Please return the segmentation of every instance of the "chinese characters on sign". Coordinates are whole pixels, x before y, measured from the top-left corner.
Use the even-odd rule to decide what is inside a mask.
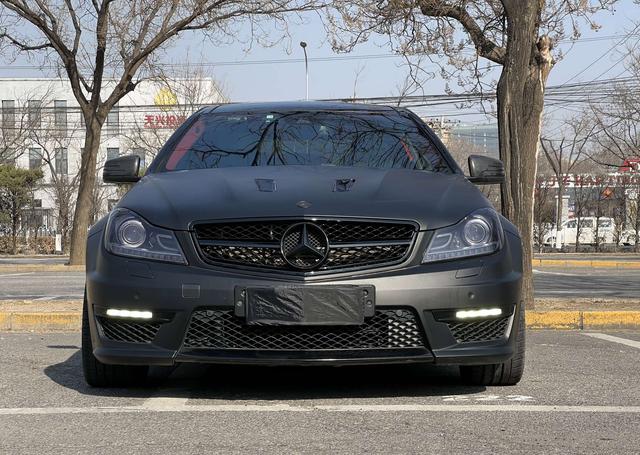
[[[565,174],[562,179],[565,188],[584,187],[584,188],[599,187],[621,187],[640,186],[640,174],[611,174],[607,175],[571,174]],[[542,175],[537,177],[537,183],[538,187],[554,188],[558,188],[558,179],[554,176],[546,176]]]
[[[144,118],[144,129],[175,129],[183,123],[186,119],[186,115],[160,114],[146,114]]]

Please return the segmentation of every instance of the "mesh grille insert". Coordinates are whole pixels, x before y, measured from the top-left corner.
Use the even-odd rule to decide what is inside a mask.
[[[159,323],[145,321],[141,322],[135,321],[127,321],[102,317],[98,317],[97,319],[106,338],[115,341],[135,343],[151,343],[155,337],[160,327]]]
[[[235,349],[242,350],[327,350],[372,349],[424,348],[425,345],[421,329],[414,312],[407,309],[379,310],[361,326],[274,326],[244,325],[243,319],[234,315],[232,311],[224,310],[200,309],[193,312],[184,343],[185,348]]]
[[[368,221],[334,220],[319,220],[311,222],[326,234],[326,239],[316,228],[309,230],[308,243],[320,253],[326,254],[326,240],[329,244],[327,258],[323,262],[314,257],[285,261],[281,248],[287,254],[294,251],[300,242],[300,233],[296,231],[287,232],[287,228],[306,220],[266,220],[223,223],[202,223],[195,226],[195,239],[199,246],[199,250],[204,260],[211,263],[223,263],[295,271],[299,269],[313,269],[318,271],[389,264],[400,262],[408,256],[416,231],[415,225],[408,223]]]
[[[491,341],[500,339],[504,337],[509,324],[510,317],[505,317],[497,319],[478,321],[452,322],[448,324],[450,330],[455,339],[460,343],[469,342]]]

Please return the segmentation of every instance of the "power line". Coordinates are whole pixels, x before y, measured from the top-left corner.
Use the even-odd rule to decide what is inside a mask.
[[[586,67],[567,80],[559,86],[561,87],[567,84],[582,74],[603,58],[608,55],[615,48],[622,44],[626,41],[632,36],[634,36],[636,31],[640,28],[640,23],[633,28],[630,32],[623,35],[623,38],[615,43],[602,54],[593,61]]]
[[[235,60],[231,61],[195,62],[182,62],[178,63],[164,62],[158,64],[164,68],[216,67],[219,66],[245,66],[258,65],[281,64],[297,64],[305,62],[303,58],[281,58],[279,59]],[[403,54],[393,53],[385,53],[384,54],[340,55],[308,58],[308,62],[324,62],[396,58],[403,58]],[[59,69],[60,67],[56,65],[2,65],[0,70],[28,70]],[[570,39],[559,40],[560,43],[564,43],[573,42],[577,44],[608,40],[623,37],[628,38],[629,34],[623,35],[610,35],[598,37],[583,38],[577,41]],[[409,57],[418,57],[418,55]]]

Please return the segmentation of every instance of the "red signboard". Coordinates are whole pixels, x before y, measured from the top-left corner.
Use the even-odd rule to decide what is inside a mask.
[[[186,115],[162,114],[145,114],[144,127],[146,129],[175,129],[183,123],[186,119]]]

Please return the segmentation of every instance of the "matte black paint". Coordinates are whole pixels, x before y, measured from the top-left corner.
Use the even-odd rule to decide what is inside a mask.
[[[521,304],[522,255],[520,238],[515,227],[505,219],[501,219],[506,234],[504,245],[498,252],[485,256],[421,265],[422,256],[434,229],[454,224],[476,209],[491,206],[477,188],[466,180],[453,163],[453,173],[448,175],[406,170],[385,170],[339,167],[302,167],[296,166],[218,169],[149,173],[117,204],[140,214],[153,224],[175,230],[189,265],[181,265],[125,258],[109,254],[104,247],[104,218],[91,228],[87,250],[87,294],[94,354],[103,363],[172,365],[178,362],[195,362],[281,364],[323,364],[432,362],[446,364],[483,364],[504,362],[513,355],[515,336],[500,341],[458,344],[449,331],[445,318],[455,309],[494,306],[510,309]],[[234,309],[237,288],[292,285],[374,286],[376,307],[412,307],[419,313],[429,348],[400,356],[382,357],[347,352],[324,358],[302,352],[284,354],[240,352],[179,351],[192,310],[203,306]],[[293,276],[276,272],[216,266],[204,263],[198,254],[189,229],[194,221],[271,217],[281,218],[348,217],[414,221],[421,227],[410,255],[402,264],[352,272],[325,273],[321,275]],[[152,345],[137,345],[107,340],[100,336],[93,316],[104,312],[107,307],[150,310],[166,319]],[[293,103],[273,105],[236,105],[216,107],[221,110],[324,109],[390,109],[348,104]],[[349,191],[336,191],[336,182],[345,179],[356,179]],[[273,180],[273,191],[260,191],[257,180]],[[516,333],[518,321],[514,320],[511,334]]]

